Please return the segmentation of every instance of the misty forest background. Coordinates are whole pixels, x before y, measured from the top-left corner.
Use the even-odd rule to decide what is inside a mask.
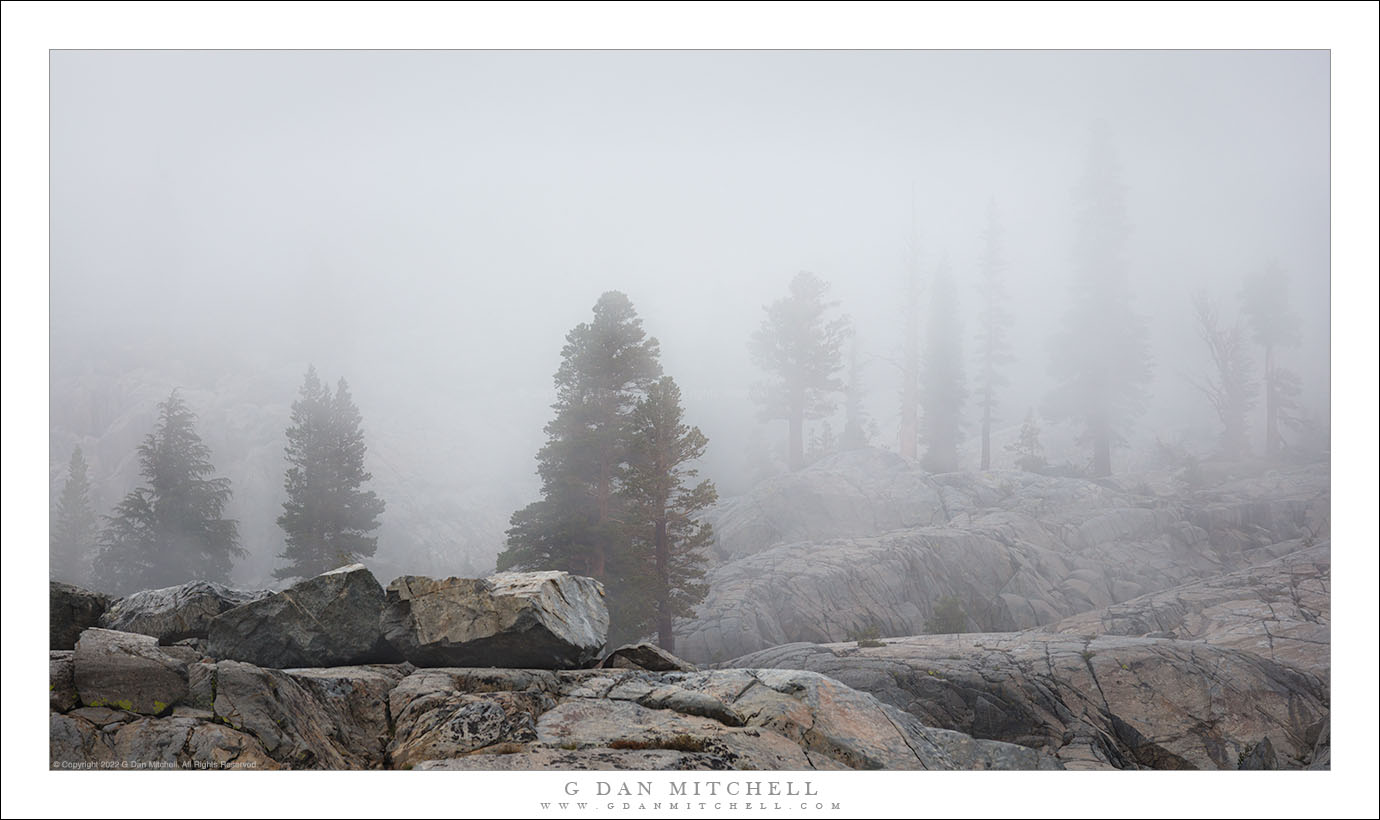
[[[550,454],[572,336],[616,292],[660,348],[625,409],[669,376],[685,423],[704,435],[688,463],[721,499],[841,449],[870,445],[904,453],[935,471],[1023,468],[1073,475],[1183,468],[1208,458],[1314,459],[1329,449],[1328,62],[1321,53],[378,53],[55,53],[52,60],[51,491],[55,516],[85,495],[93,534],[144,481],[140,450],[175,394],[192,414],[238,547],[227,579],[254,589],[283,583],[288,432],[314,365],[329,393],[343,377],[364,448],[356,483],[378,498],[365,555],[376,574],[482,575],[523,561],[504,534],[546,493],[533,456]],[[53,546],[54,577],[100,589],[118,586],[91,538]],[[792,399],[781,340],[805,303],[816,306],[810,389]],[[69,482],[78,448],[89,485]]]

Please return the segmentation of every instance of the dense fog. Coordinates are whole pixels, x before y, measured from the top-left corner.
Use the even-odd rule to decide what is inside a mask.
[[[89,464],[93,512],[105,516],[140,480],[137,448],[171,389],[178,388],[233,495],[226,506],[248,555],[234,566],[236,583],[268,587],[283,545],[284,429],[309,364],[331,385],[345,378],[361,415],[373,488],[386,501],[375,559],[385,579],[401,572],[483,574],[492,570],[512,513],[538,496],[535,455],[544,443],[564,341],[607,290],[626,294],[682,392],[686,420],[709,439],[699,466],[725,499],[786,468],[786,423],[758,420],[750,339],[800,270],[815,273],[854,327],[860,404],[872,422],[870,444],[897,452],[909,284],[917,271],[919,339],[926,340],[935,272],[947,270],[956,306],[948,312],[967,390],[957,468],[978,470],[977,345],[983,236],[991,207],[1002,229],[1010,360],[995,399],[992,468],[1013,469],[1012,444],[1028,411],[1040,416],[1055,385],[1050,371],[1077,282],[1079,184],[1098,145],[1108,149],[1125,195],[1124,258],[1134,310],[1146,323],[1151,370],[1147,401],[1112,458],[1114,472],[1155,470],[1174,457],[1210,458],[1218,445],[1219,417],[1198,386],[1213,369],[1193,313],[1196,292],[1215,298],[1226,325],[1243,318],[1245,277],[1276,266],[1299,332],[1273,356],[1299,378],[1301,423],[1284,436],[1289,447],[1327,451],[1329,408],[1329,64],[1327,52],[710,52],[53,52],[51,62],[51,487],[60,495],[75,445]],[[1092,457],[1074,424],[1040,421],[1048,461],[1084,471]],[[1249,414],[1250,451],[1262,453],[1263,407]],[[806,439],[822,440],[824,420],[811,420]],[[829,431],[844,430],[842,396]],[[1257,379],[1264,354],[1250,343]]]

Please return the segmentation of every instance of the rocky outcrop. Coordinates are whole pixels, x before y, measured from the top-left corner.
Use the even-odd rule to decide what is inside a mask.
[[[942,599],[958,600],[970,631],[1012,631],[1052,625],[1066,617],[1277,558],[1303,534],[1325,529],[1329,479],[1325,468],[1309,467],[1236,481],[1210,490],[1196,490],[1169,475],[1140,480],[1096,481],[1008,471],[930,475],[896,456],[865,450],[823,460],[799,472],[773,479],[717,508],[713,520],[721,562],[705,578],[711,591],[694,616],[677,624],[677,650],[692,662],[715,662],[791,641],[830,642],[871,635],[894,636],[921,634]]]
[[[91,627],[83,632],[72,655],[72,678],[80,703],[89,707],[109,707],[146,715],[164,715],[186,698],[188,691],[188,657],[163,650],[152,637]]]
[[[702,769],[1016,769],[1059,768],[1057,759],[1040,751],[926,727],[913,716],[814,672],[745,670],[658,673],[627,669],[561,670],[474,668],[416,669],[409,664],[310,669],[265,669],[241,662],[205,660],[189,664],[185,698],[173,711],[155,719],[109,706],[69,708],[55,700],[50,718],[50,755],[53,768],[286,768],[303,769],[434,768],[470,769],[635,768]],[[61,681],[63,665],[50,663],[50,674]]]
[[[72,656],[74,651],[49,651],[50,711],[65,712],[79,705],[80,699],[75,686]]]
[[[1086,636],[1097,635],[1148,636],[1195,641],[1252,652],[1272,660],[1289,663],[1327,679],[1330,671],[1330,542],[1324,542],[1245,569],[1142,596],[1092,612],[1073,616],[1048,627],[1047,631]]]
[[[372,574],[361,564],[353,564],[301,581],[290,588],[228,610],[211,619],[208,634],[207,654],[219,660],[237,660],[267,668],[320,667],[399,660],[396,652],[384,641],[380,620],[385,598],[383,590]]]
[[[385,638],[405,659],[419,666],[494,666],[553,669],[582,667],[596,660],[607,638],[608,616],[602,585],[593,579],[560,572],[500,573],[485,579],[452,578],[441,580],[407,575],[389,583],[382,627]]]
[[[655,672],[678,671],[697,671],[697,667],[679,658],[654,644],[644,642],[620,647],[612,651],[597,665],[601,668],[613,668],[638,669]]]
[[[102,628],[154,636],[161,644],[169,644],[188,639],[207,638],[211,619],[232,608],[267,597],[273,593],[265,591],[251,592],[230,589],[221,584],[202,581],[195,581],[183,585],[139,592],[117,600],[100,616],[99,624]]]
[[[1279,769],[1311,766],[1319,738],[1329,725],[1329,691],[1323,678],[1248,652],[1193,642],[1105,635],[1093,637],[1030,632],[1014,634],[968,634],[890,639],[877,646],[796,644],[768,649],[733,661],[732,666],[806,669],[825,674],[907,712],[925,725],[954,730],[976,738],[1012,742],[1053,756],[1069,768],[1237,769],[1268,739]]]
[[[83,630],[98,624],[100,618],[110,604],[108,596],[56,581],[50,581],[50,650],[72,650]]]

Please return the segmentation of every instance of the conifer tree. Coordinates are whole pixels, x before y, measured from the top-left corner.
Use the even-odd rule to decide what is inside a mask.
[[[1280,347],[1296,345],[1299,340],[1299,319],[1290,308],[1288,300],[1288,278],[1277,264],[1272,263],[1263,269],[1247,276],[1241,292],[1244,311],[1256,342],[1264,348],[1264,385],[1265,407],[1264,450],[1266,458],[1276,458],[1284,445],[1280,430],[1296,408],[1297,376],[1279,365],[1277,357]]]
[[[74,447],[62,492],[53,508],[50,523],[50,579],[77,584],[87,583],[92,559],[91,554],[97,539],[97,520],[90,503],[89,490],[88,467],[80,447]]]
[[[1005,278],[1006,266],[1001,239],[1001,226],[997,217],[995,201],[989,204],[987,226],[984,232],[984,250],[980,265],[979,292],[981,300],[977,345],[979,367],[978,372],[977,400],[981,411],[981,446],[980,469],[987,470],[991,468],[991,431],[997,406],[997,390],[1007,382],[1001,368],[1012,360],[1008,329],[1011,317],[1005,306]]]
[[[1072,421],[1082,426],[1081,440],[1092,445],[1091,471],[1099,477],[1112,474],[1112,446],[1123,441],[1131,421],[1144,411],[1151,374],[1147,327],[1134,310],[1129,272],[1124,253],[1130,226],[1126,215],[1125,192],[1109,137],[1101,129],[1095,133],[1086,169],[1078,189],[1079,209],[1071,301],[1060,331],[1055,337],[1051,372],[1057,382],[1046,403],[1048,418]]]
[[[344,379],[339,380],[334,396],[319,378],[313,366],[308,368],[298,399],[293,404],[285,454],[288,464],[284,481],[287,498],[277,522],[286,535],[286,547],[279,557],[286,563],[273,572],[276,578],[309,577],[375,554],[378,538],[371,533],[380,526],[378,519],[387,505],[373,490],[364,490],[362,486],[373,478],[364,465],[367,450],[361,425],[362,419]]]
[[[228,478],[214,478],[209,449],[194,429],[196,417],[175,391],[160,405],[158,423],[138,449],[141,471],[147,485],[130,492],[106,519],[94,568],[95,582],[118,594],[200,580],[228,582],[234,560],[246,554],[238,545],[238,523],[223,517],[223,510],[232,495]]]
[[[838,304],[824,299],[829,285],[811,273],[801,271],[791,282],[789,295],[766,307],[767,316],[751,341],[750,350],[755,362],[768,373],[768,380],[755,386],[754,397],[762,406],[762,420],[783,419],[788,421],[788,462],[791,470],[797,470],[804,465],[804,423],[806,419],[824,418],[835,411],[834,395],[844,388],[836,374],[842,367],[842,346],[850,333],[849,320],[842,316],[831,318],[826,314]]]
[[[542,498],[513,513],[504,551],[498,556],[498,570],[561,570],[611,581],[609,560],[626,550],[617,483],[627,452],[627,427],[632,410],[661,372],[658,340],[647,337],[629,297],[613,290],[602,295],[594,307],[594,321],[578,325],[568,333],[555,379],[557,394],[554,417],[546,426],[547,441],[537,454]]]
[[[1195,296],[1193,304],[1200,337],[1207,345],[1214,372],[1204,380],[1194,380],[1194,385],[1207,396],[1222,423],[1221,446],[1223,456],[1229,459],[1242,459],[1249,453],[1248,416],[1255,403],[1257,387],[1252,374],[1252,363],[1248,354],[1243,329],[1239,322],[1228,326],[1221,321],[1216,304],[1203,292]]]
[[[966,394],[962,363],[961,340],[953,282],[945,266],[940,268],[933,280],[924,363],[921,398],[924,412],[921,432],[927,448],[921,462],[925,469],[932,472],[951,472],[958,469],[958,446],[963,427],[962,409]]]
[[[625,585],[644,588],[646,592],[629,596],[641,605],[641,611],[625,616],[624,628],[632,638],[655,628],[661,648],[674,652],[674,618],[692,615],[695,604],[703,600],[708,588],[703,582],[706,548],[712,537],[711,527],[698,516],[717,499],[713,483],[706,479],[692,484],[698,472],[688,465],[702,456],[708,441],[698,428],[684,425],[680,390],[672,378],[665,375],[649,386],[646,397],[633,409],[628,426],[628,462],[621,475],[621,495],[625,501],[630,540],[629,565],[625,572]]]

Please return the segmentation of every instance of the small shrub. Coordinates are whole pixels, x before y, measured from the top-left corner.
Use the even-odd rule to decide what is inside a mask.
[[[927,634],[947,634],[962,633],[967,631],[967,617],[960,600],[953,596],[945,596],[938,601],[931,616],[926,619],[924,629]]]
[[[883,641],[873,639],[859,639],[857,642],[857,648],[874,648],[887,646]]]

